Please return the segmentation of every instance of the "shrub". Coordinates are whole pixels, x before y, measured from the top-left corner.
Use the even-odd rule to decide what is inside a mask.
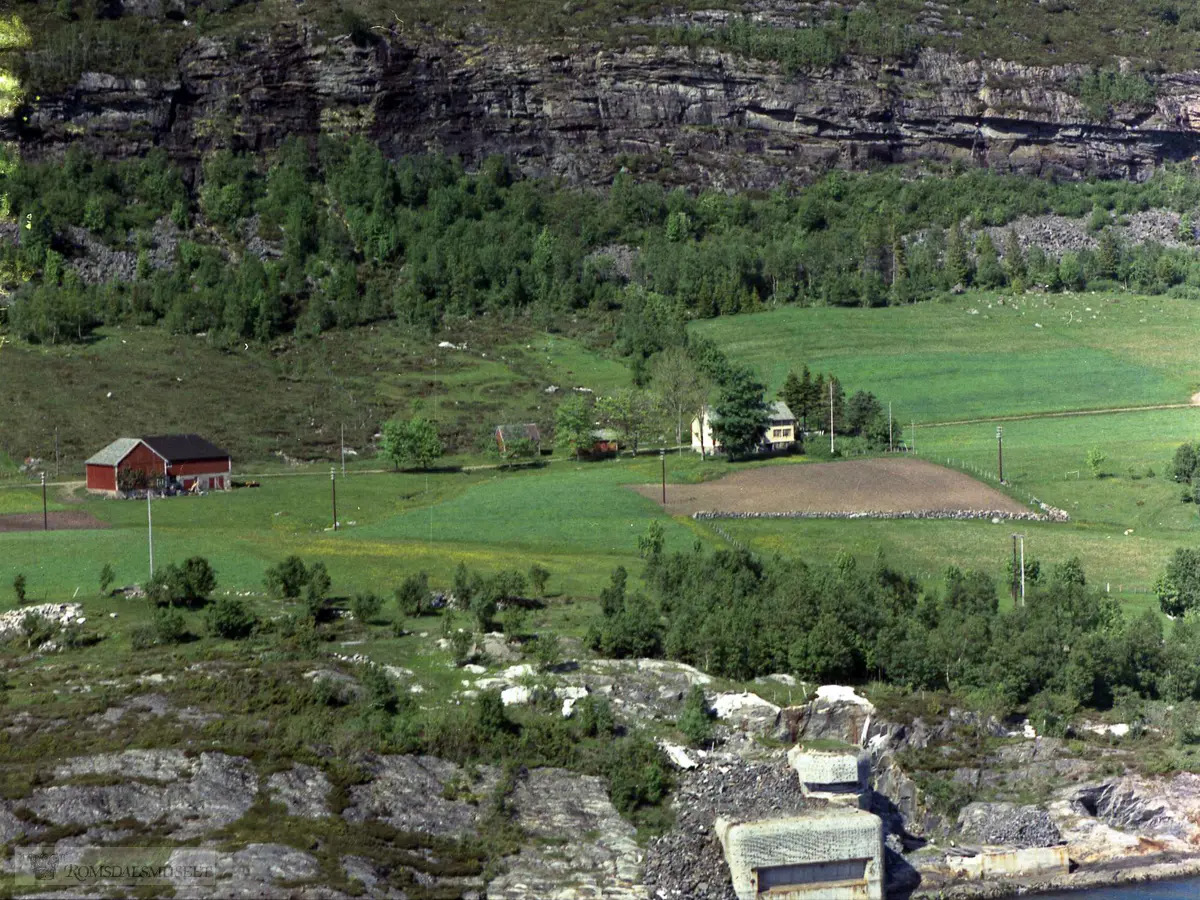
[[[329,606],[329,591],[331,587],[331,580],[323,563],[317,562],[312,565],[309,570],[309,578],[304,590],[304,600],[309,616],[315,621],[320,621],[328,614]]]
[[[662,801],[670,787],[670,777],[661,752],[650,739],[639,733],[611,742],[605,760],[605,774],[608,782],[610,798],[618,812],[627,816],[642,806],[656,805]]]
[[[547,583],[551,573],[548,569],[537,563],[531,566],[528,575],[530,584],[532,585],[535,596],[539,598],[544,597]]]
[[[587,737],[608,737],[614,732],[615,722],[610,701],[606,697],[595,695],[589,695],[578,701],[574,708],[574,713],[577,719],[582,734]]]
[[[475,643],[473,633],[463,629],[456,629],[451,632],[448,637],[450,648],[455,664],[461,666],[468,661]]]
[[[712,719],[703,688],[698,685],[694,685],[687,696],[680,716],[677,722],[677,726],[687,739],[690,745],[696,747],[707,745],[712,740]]]
[[[382,609],[382,601],[379,596],[371,592],[356,594],[352,602],[352,611],[356,619],[367,625],[378,617]]]
[[[216,585],[215,572],[205,558],[197,556],[187,559],[182,565],[170,564],[156,571],[146,586],[147,597],[157,606],[182,605],[195,608],[204,604]]]
[[[27,649],[34,649],[49,641],[54,634],[55,626],[50,620],[38,613],[28,611],[20,620],[20,631],[25,640]]]
[[[267,570],[265,577],[265,584],[270,595],[279,599],[293,600],[298,599],[309,580],[308,570],[300,557],[293,555]]]
[[[155,628],[151,625],[138,625],[130,633],[130,637],[131,645],[134,650],[144,650],[153,646],[156,642],[156,633]]]
[[[101,595],[108,596],[112,585],[115,582],[116,576],[115,572],[111,564],[106,563],[102,568],[99,575],[99,585]]]
[[[178,644],[186,640],[188,636],[187,626],[182,613],[174,609],[164,608],[157,611],[154,618],[154,633],[157,643],[166,644]]]
[[[257,619],[240,599],[233,597],[222,597],[209,609],[207,617],[207,627],[212,634],[228,639],[241,639],[247,637],[254,629]]]
[[[26,576],[22,573],[18,573],[14,578],[12,583],[15,599],[18,604],[24,604],[26,601],[26,584],[27,586]]]
[[[475,706],[475,717],[479,728],[485,735],[493,737],[512,730],[512,724],[506,713],[500,691],[493,689],[481,691],[476,699]]]
[[[394,683],[382,666],[370,664],[363,671],[360,679],[365,691],[364,699],[369,708],[390,714],[395,713],[399,705],[399,698]]]
[[[533,643],[532,652],[538,671],[545,672],[552,670],[562,662],[563,656],[562,645],[557,635],[547,633],[539,635]]]
[[[427,572],[422,571],[416,574],[408,576],[395,592],[395,598],[399,612],[402,616],[413,617],[423,615],[429,600],[430,595]]]

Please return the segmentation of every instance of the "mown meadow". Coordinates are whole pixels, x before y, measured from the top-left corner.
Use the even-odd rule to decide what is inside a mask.
[[[779,390],[789,370],[808,364],[813,371],[833,372],[848,392],[860,389],[873,392],[885,404],[892,401],[896,420],[906,424],[1053,411],[1186,402],[1200,384],[1200,374],[1194,367],[1194,336],[1200,324],[1200,308],[1192,300],[1107,294],[1021,295],[974,293],[944,303],[932,302],[880,309],[784,308],[760,314],[718,318],[694,324],[691,330],[716,342],[733,360],[754,366],[770,390]]]

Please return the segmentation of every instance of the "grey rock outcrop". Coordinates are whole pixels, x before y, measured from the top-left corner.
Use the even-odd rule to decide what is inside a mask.
[[[449,837],[463,837],[471,834],[483,814],[478,803],[473,804],[464,799],[447,799],[447,787],[454,781],[473,796],[486,796],[496,784],[497,774],[492,767],[480,767],[477,780],[470,781],[459,766],[436,757],[424,756],[385,756],[367,765],[373,776],[368,783],[349,788],[350,804],[343,812],[344,819],[352,823],[360,823],[369,819],[377,819],[401,830],[422,832]]]
[[[509,802],[515,814],[515,824],[532,837],[517,856],[506,861],[506,872],[486,885],[489,900],[523,900],[534,897],[550,900],[573,900],[584,897],[600,900],[642,900],[648,896],[640,881],[641,854],[633,826],[620,818],[609,799],[603,778],[582,777],[560,769],[533,770],[519,781]],[[589,889],[581,894],[578,885],[589,885]]]
[[[172,77],[154,80],[86,72],[71,89],[32,101],[26,121],[4,123],[35,156],[80,138],[107,155],[124,156],[162,145],[187,165],[213,145],[271,147],[290,134],[361,133],[377,141],[390,155],[438,150],[476,162],[490,154],[502,153],[530,174],[557,175],[577,182],[605,182],[629,157],[639,157],[648,170],[669,171],[672,180],[725,187],[768,187],[833,167],[862,168],[881,163],[932,160],[1040,174],[1139,177],[1163,161],[1189,159],[1200,147],[1200,74],[1189,72],[1161,76],[1154,108],[1118,108],[1107,121],[1096,121],[1070,89],[1082,70],[1068,66],[1026,66],[1002,61],[964,60],[930,50],[903,64],[857,59],[836,68],[789,76],[773,63],[743,59],[725,52],[648,44],[619,48],[455,42],[397,31],[364,48],[306,25],[280,25],[237,41],[199,38],[182,53]]]
[[[171,839],[187,839],[239,820],[252,805],[258,790],[257,778],[248,760],[219,753],[203,753],[191,758],[178,751],[146,750],[77,758],[58,765],[54,777],[59,780],[109,776],[124,783],[68,783],[37,789],[20,804],[42,820],[57,825],[101,826],[129,819],[166,828]]]

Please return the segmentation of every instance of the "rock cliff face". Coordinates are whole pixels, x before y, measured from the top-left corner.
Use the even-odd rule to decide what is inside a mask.
[[[1200,71],[1162,77],[1155,108],[1119,109],[1104,124],[1094,120],[1068,88],[1080,71],[1070,67],[1029,67],[997,61],[962,61],[930,50],[906,65],[858,61],[824,72],[786,76],[775,64],[746,60],[718,51],[649,46],[620,50],[583,46],[567,51],[539,47],[459,45],[395,34],[362,48],[345,38],[329,39],[307,26],[280,26],[267,34],[226,43],[200,38],[181,56],[174,79],[150,82],[90,72],[60,95],[36,99],[8,124],[30,153],[47,153],[69,141],[82,139],[107,155],[130,155],[161,144],[183,163],[193,162],[209,147],[225,144],[259,149],[273,146],[289,134],[364,132],[393,154],[438,150],[476,161],[491,153],[503,153],[529,173],[560,175],[578,182],[607,180],[621,165],[639,166],[671,181],[730,187],[768,187],[825,169],[922,160],[958,162],[1029,173],[1138,178],[1163,161],[1187,159],[1200,151]]]

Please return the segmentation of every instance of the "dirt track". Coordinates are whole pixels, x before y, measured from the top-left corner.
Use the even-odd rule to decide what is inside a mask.
[[[76,510],[69,511],[56,511],[48,513],[48,522],[50,530],[82,530],[108,528],[107,524],[88,513]],[[12,532],[39,531],[43,529],[43,515],[39,512],[0,515],[0,532]]]
[[[1028,512],[1028,508],[998,491],[962,473],[917,459],[875,459],[839,462],[772,466],[744,470],[710,483],[667,486],[667,510],[672,514],[689,514],[699,511],[742,512],[806,512],[821,513],[984,510]],[[659,501],[662,489],[657,485],[638,485],[633,488],[646,497]]]

